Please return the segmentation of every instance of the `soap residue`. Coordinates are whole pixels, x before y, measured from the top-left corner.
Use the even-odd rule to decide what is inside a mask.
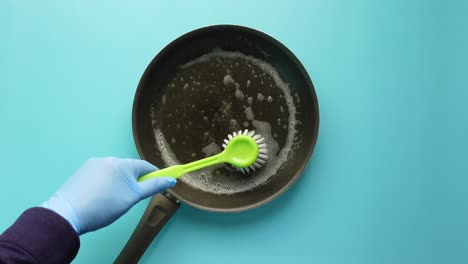
[[[200,62],[206,61],[211,58],[242,59],[257,66],[266,74],[270,75],[278,88],[282,91],[289,116],[285,121],[280,123],[286,123],[283,128],[287,129],[287,134],[284,146],[281,150],[278,143],[274,138],[278,136],[276,133],[272,134],[271,128],[271,124],[265,121],[256,120],[251,107],[245,107],[245,112],[247,119],[251,120],[251,124],[255,129],[257,134],[261,134],[265,138],[268,148],[268,153],[269,159],[263,168],[245,178],[245,180],[240,181],[218,182],[213,179],[214,172],[220,166],[215,166],[187,174],[183,177],[180,180],[195,188],[205,191],[217,194],[232,194],[251,190],[267,182],[271,179],[289,158],[293,149],[293,144],[297,131],[296,108],[288,84],[283,81],[274,67],[263,61],[250,56],[247,56],[239,52],[227,52],[220,50],[215,50],[182,66],[183,69]],[[152,106],[150,110],[153,118],[153,130],[157,147],[161,151],[161,156],[166,166],[172,166],[180,163],[170,147],[162,131],[154,121],[154,107]],[[212,142],[200,150],[207,156],[219,153],[221,150],[216,142]],[[237,84],[230,74],[223,77],[223,84],[228,85]],[[265,100],[265,96],[258,92],[256,100],[261,101]],[[250,125],[248,122],[243,122],[244,127]],[[273,98],[267,98],[267,101],[273,101]],[[206,136],[210,135],[208,131],[204,135]],[[247,82],[247,88],[251,83]],[[282,113],[284,108],[280,108]]]
[[[249,120],[253,120],[255,117],[251,107],[246,107],[244,113],[245,111],[246,117]]]
[[[260,93],[258,93],[257,96],[257,100],[261,102],[265,99],[264,95]]]
[[[227,74],[223,79],[223,84],[226,86],[233,84],[234,85],[236,90],[235,89],[235,94],[234,94],[237,99],[242,100],[246,97],[245,96],[243,92],[240,88],[240,84],[236,82],[230,74]]]
[[[229,75],[224,76],[223,80],[223,84],[225,85],[234,84],[235,82],[232,77],[232,76],[228,74]]]
[[[211,142],[211,143],[204,147],[201,151],[203,153],[204,153],[206,157],[211,156],[217,154],[221,152],[221,148],[214,142]]]
[[[244,93],[238,88],[236,88],[235,95],[236,98],[240,100],[243,100],[245,97]]]

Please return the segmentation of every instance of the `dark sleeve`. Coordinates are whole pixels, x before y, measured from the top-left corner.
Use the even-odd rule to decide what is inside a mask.
[[[21,263],[52,263],[70,263],[75,257],[78,251],[80,244],[79,238],[72,226],[61,216],[54,212],[48,209],[38,207],[26,210],[16,221],[13,225],[0,235],[0,264]]]

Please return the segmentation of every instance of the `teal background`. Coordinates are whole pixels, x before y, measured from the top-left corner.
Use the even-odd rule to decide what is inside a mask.
[[[2,0],[0,4],[0,197],[1,206],[0,230],[4,230],[27,208],[42,203],[90,156],[138,157],[131,133],[131,106],[137,83],[148,63],[165,45],[178,36],[199,27],[222,23],[240,24],[261,30],[277,38],[295,53],[307,69],[316,87],[321,111],[320,137],[314,156],[303,176],[288,192],[264,207],[240,214],[214,214],[183,206],[152,245],[140,263],[443,263],[468,263],[468,217],[467,106],[467,1],[373,1],[369,0],[287,1],[44,1]],[[117,256],[143,212],[147,201],[143,201],[109,227],[81,237],[81,249],[74,263],[110,263]]]

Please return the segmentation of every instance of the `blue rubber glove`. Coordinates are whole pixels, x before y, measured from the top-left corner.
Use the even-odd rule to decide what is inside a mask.
[[[155,166],[143,160],[110,158],[92,158],[85,162],[79,170],[75,172],[50,199],[42,204],[42,206],[56,212],[66,219],[73,227],[79,235],[102,228],[112,223],[124,214],[134,205],[141,200],[172,187],[176,184],[176,180],[172,178],[160,178],[152,179],[141,182],[137,182],[138,177],[147,173],[157,170]]]

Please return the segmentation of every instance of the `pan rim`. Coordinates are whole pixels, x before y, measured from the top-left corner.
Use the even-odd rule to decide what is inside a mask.
[[[155,57],[151,61],[146,68],[139,82],[136,90],[132,107],[132,132],[136,148],[141,159],[146,160],[145,154],[142,147],[140,137],[137,130],[136,118],[140,95],[143,89],[143,81],[146,79],[152,65],[156,63],[164,55],[166,51],[176,44],[184,41],[193,35],[216,29],[217,30],[236,30],[254,34],[265,38],[274,45],[275,45],[291,59],[303,76],[312,95],[313,106],[316,114],[314,124],[313,138],[303,162],[298,167],[294,176],[290,181],[285,184],[277,191],[264,199],[248,205],[229,208],[219,208],[204,206],[192,201],[185,199],[169,188],[167,192],[182,202],[192,207],[206,211],[226,213],[232,213],[245,211],[257,208],[270,202],[284,193],[301,177],[310,161],[318,140],[320,117],[317,95],[311,79],[304,66],[289,48],[273,37],[259,30],[244,26],[232,24],[219,24],[199,28],[188,32],[176,38],[159,51]]]

